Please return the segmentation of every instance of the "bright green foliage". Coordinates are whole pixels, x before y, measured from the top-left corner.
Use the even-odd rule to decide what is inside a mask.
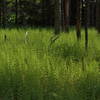
[[[93,29],[89,30],[89,46],[88,51],[85,51],[84,44],[84,38],[79,42],[81,43],[77,43],[76,35],[74,30],[70,31],[70,34],[66,34],[62,33],[58,40],[51,46],[49,46],[50,42],[50,39],[53,35],[53,30],[51,29],[4,29],[6,30],[0,29],[0,100],[100,100],[100,35],[95,33],[97,32]],[[82,30],[82,37],[84,37],[84,33]],[[27,33],[28,31],[28,35],[24,35]]]

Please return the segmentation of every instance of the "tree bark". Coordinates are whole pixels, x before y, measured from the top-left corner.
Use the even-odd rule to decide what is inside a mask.
[[[88,4],[89,6],[88,0],[86,0],[85,3],[85,21],[84,19],[85,23],[85,48],[87,51],[88,45]]]
[[[76,21],[76,31],[77,39],[80,40],[81,38],[81,7],[80,9],[81,1],[79,0],[77,0],[77,8]]]
[[[67,31],[68,31],[69,25],[69,0],[64,0],[64,30]]]
[[[6,0],[3,0],[3,12],[2,10],[3,18],[2,20],[3,28],[7,27],[6,26]]]
[[[97,0],[96,5],[96,28],[100,34],[100,0]]]
[[[15,3],[16,11],[15,14],[16,12],[15,24],[18,25],[18,0],[15,0]]]
[[[0,0],[0,28],[2,25],[2,1]]]
[[[55,0],[55,34],[59,34],[61,30],[61,0]]]

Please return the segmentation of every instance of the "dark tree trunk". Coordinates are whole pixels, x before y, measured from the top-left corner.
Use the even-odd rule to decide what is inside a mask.
[[[97,0],[96,7],[96,27],[99,33],[100,33],[100,0]]]
[[[45,8],[46,4],[47,1],[46,0],[42,0],[42,25],[45,26],[46,24],[46,9],[45,11],[46,7]]]
[[[3,0],[3,9],[2,13],[3,17],[2,22],[4,29],[6,26],[6,0]]]
[[[24,25],[24,19],[22,6],[23,4],[22,5],[22,0],[19,0],[18,7],[19,5],[18,9],[19,7],[18,11],[19,9],[18,13],[19,11],[19,17],[18,21],[20,26]]]
[[[76,31],[77,39],[80,40],[81,38],[81,10],[80,6],[81,4],[81,0],[77,0],[76,4],[77,2],[77,8],[76,21]]]
[[[0,28],[2,25],[2,1],[0,0]]]
[[[67,31],[68,31],[69,25],[69,0],[64,0],[64,30]]]
[[[16,11],[15,14],[16,12],[15,24],[18,25],[18,0],[15,0],[15,3]]]
[[[87,51],[88,45],[88,3],[89,5],[88,0],[86,0],[85,3],[85,18],[84,16],[85,20],[84,19],[85,23],[85,47]]]
[[[61,30],[61,0],[55,0],[55,34],[59,34]]]

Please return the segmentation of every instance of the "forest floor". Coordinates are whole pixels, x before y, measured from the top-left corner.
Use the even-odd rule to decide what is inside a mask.
[[[100,34],[96,34],[98,33],[93,29],[89,29],[89,46],[87,51],[85,50],[84,41],[84,32],[82,29],[82,38],[78,43],[75,34],[75,30],[72,29],[69,33],[61,33],[61,34],[57,40],[51,45],[50,44],[50,40],[53,35],[53,30],[51,29],[33,29],[29,28],[31,29],[0,29],[0,100],[100,100]]]

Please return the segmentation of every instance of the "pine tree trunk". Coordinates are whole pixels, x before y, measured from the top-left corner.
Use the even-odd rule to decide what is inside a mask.
[[[77,0],[77,8],[76,21],[76,31],[77,39],[80,40],[81,38],[81,9],[80,11],[81,7],[80,9],[81,1],[79,0]]]
[[[3,12],[2,10],[3,16],[2,22],[4,29],[6,26],[6,0],[3,0]]]
[[[61,0],[55,0],[55,34],[59,34],[61,30]]]
[[[2,4],[1,0],[0,1],[0,28],[2,25]]]
[[[16,11],[15,14],[16,12],[15,24],[18,25],[18,0],[15,0],[15,3]]]
[[[86,0],[85,7],[85,17],[84,15],[85,19],[84,22],[85,20],[85,48],[87,51],[88,45],[88,21],[89,13],[88,15],[89,9],[89,4],[88,0]]]
[[[96,7],[96,27],[98,31],[99,33],[100,31],[100,0],[97,0]]]
[[[69,0],[64,0],[64,27],[65,31],[68,31],[69,25]]]

